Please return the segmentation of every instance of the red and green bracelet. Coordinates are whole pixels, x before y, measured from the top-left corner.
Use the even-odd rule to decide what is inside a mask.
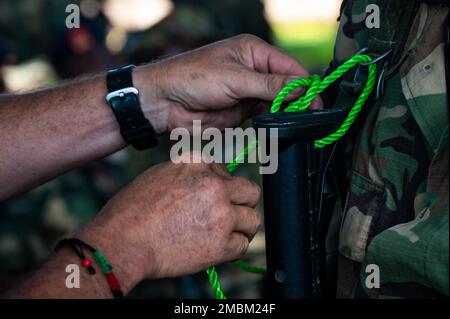
[[[119,283],[115,275],[112,271],[112,267],[111,266],[108,262],[106,258],[100,251],[96,250],[93,253],[94,258],[99,265],[103,273],[106,277],[108,283],[113,295],[114,299],[123,299],[124,297]]]
[[[62,247],[67,245],[71,247],[80,258],[82,266],[88,270],[89,274],[94,275],[96,273],[95,269],[92,265],[92,261],[87,258],[84,253],[83,248],[89,250],[92,254],[94,259],[100,267],[102,272],[106,278],[114,299],[123,299],[124,296],[117,278],[113,272],[112,267],[103,253],[89,245],[80,240],[76,238],[70,238],[68,239],[64,239],[59,242],[55,248],[55,251],[59,250]]]

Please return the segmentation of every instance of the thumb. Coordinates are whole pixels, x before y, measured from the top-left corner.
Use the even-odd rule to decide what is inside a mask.
[[[252,98],[269,101],[273,100],[281,89],[290,82],[297,77],[268,73],[261,73],[253,71],[247,71],[240,76],[238,81],[234,81],[232,85],[233,87],[232,91],[236,94],[235,98],[240,100],[243,99]]]
[[[240,77],[240,81],[235,81],[234,84],[236,88],[232,90],[237,94],[236,99],[251,98],[268,101],[273,101],[281,89],[294,80],[299,78],[299,76],[287,75],[283,75],[271,73],[261,73],[250,71]],[[306,92],[306,88],[300,87],[293,91],[286,97],[285,101],[290,102],[299,98]]]

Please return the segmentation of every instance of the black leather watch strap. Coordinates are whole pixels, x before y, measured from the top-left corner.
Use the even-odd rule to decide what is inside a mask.
[[[129,87],[133,87],[132,74],[132,70],[136,67],[133,65],[129,65],[118,69],[112,70],[107,73],[107,83],[108,93],[112,92],[125,88]]]
[[[158,142],[155,136],[155,132],[151,124],[141,110],[138,90],[133,86],[132,75],[133,65],[107,72],[107,82],[108,94],[106,98],[114,113],[119,124],[122,137],[130,144],[139,150],[150,148],[156,146]]]

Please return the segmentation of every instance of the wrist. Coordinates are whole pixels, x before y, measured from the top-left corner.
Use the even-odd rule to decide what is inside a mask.
[[[94,230],[94,227],[88,226],[79,233],[76,237],[86,243],[98,250],[106,257],[121,286],[123,293],[126,295],[141,281],[145,278],[145,268],[143,263],[139,259],[130,247],[127,247],[117,236],[103,235],[101,231]],[[100,276],[103,276],[99,265],[94,263],[95,268]],[[106,287],[108,287],[106,278],[101,278],[104,280]],[[92,255],[90,259],[94,259]]]
[[[80,295],[75,291],[78,289],[64,289],[64,292],[57,290],[53,292],[53,295],[47,297],[52,298],[84,298],[88,299],[92,298],[111,299],[111,292],[107,282],[98,267],[93,267],[97,270],[95,275],[89,274],[87,270],[81,267],[80,268],[80,288],[83,289]],[[48,271],[62,273],[66,270],[67,265],[72,264],[80,265],[82,260],[76,255],[71,247],[65,246],[67,247],[61,247],[52,260],[43,268]],[[85,251],[87,259],[93,260],[93,258],[89,252]],[[77,295],[71,295],[74,291]]]
[[[169,108],[169,103],[165,95],[167,91],[167,86],[165,80],[164,69],[157,64],[149,64],[137,67],[133,71],[133,81],[136,88],[138,89],[142,110],[145,116],[151,123],[156,133],[161,134],[166,132],[168,128]]]

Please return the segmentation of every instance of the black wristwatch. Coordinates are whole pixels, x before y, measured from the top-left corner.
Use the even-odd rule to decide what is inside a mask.
[[[130,65],[119,69],[112,70],[107,73],[107,85],[108,93],[105,99],[111,107],[120,126],[120,132],[125,141],[132,145],[139,150],[144,150],[156,146],[158,143],[154,129],[149,121],[144,115],[141,108],[139,98],[139,91],[133,86],[132,75],[132,71],[135,65]]]

